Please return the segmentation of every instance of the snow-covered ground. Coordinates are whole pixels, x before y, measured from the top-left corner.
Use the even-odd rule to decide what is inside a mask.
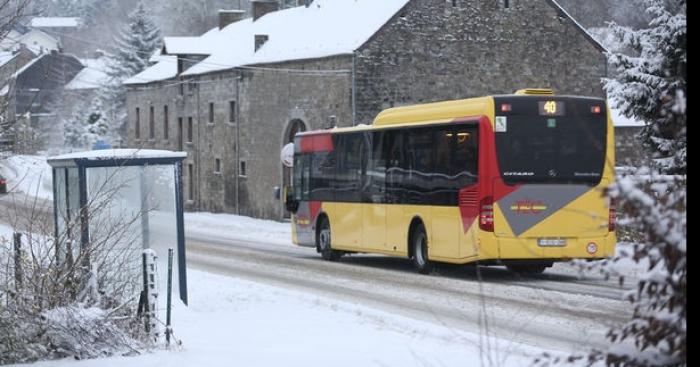
[[[52,200],[53,196],[52,187],[52,172],[50,167],[46,162],[46,157],[38,155],[14,155],[6,157],[0,157],[0,173],[7,181],[7,186],[8,192],[14,192],[23,193],[32,197],[36,196],[43,199]]]
[[[174,336],[183,342],[182,346],[167,350],[159,350],[132,357],[115,357],[85,361],[65,360],[40,362],[31,365],[39,367],[78,366],[106,366],[127,365],[131,367],[146,366],[397,366],[521,366],[530,364],[531,356],[540,354],[542,350],[490,338],[490,349],[480,350],[479,345],[484,345],[483,336],[457,331],[446,326],[418,321],[363,306],[247,281],[195,271],[190,271],[190,306],[186,307],[177,301],[173,313]]]
[[[210,238],[212,237],[233,240],[240,240],[265,241],[266,243],[284,245],[291,245],[291,225],[288,223],[266,220],[256,219],[248,217],[229,214],[216,214],[201,212],[195,213],[185,213],[185,229],[187,236],[194,235],[200,238]]]

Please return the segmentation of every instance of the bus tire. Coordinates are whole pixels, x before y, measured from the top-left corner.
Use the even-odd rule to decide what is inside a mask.
[[[319,229],[317,235],[317,245],[323,259],[330,261],[337,261],[342,256],[342,252],[336,251],[331,248],[331,230],[329,222],[327,218],[323,217],[320,221],[319,225]]]
[[[547,268],[551,266],[551,264],[539,264],[517,265],[513,264],[511,265],[507,265],[507,268],[512,272],[523,275],[535,275],[542,274]]]
[[[416,226],[411,237],[413,254],[412,259],[417,271],[421,274],[427,274],[432,270],[433,264],[428,258],[428,239],[423,223],[415,225]]]

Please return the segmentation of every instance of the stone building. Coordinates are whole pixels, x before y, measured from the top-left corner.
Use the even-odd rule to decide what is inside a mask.
[[[260,0],[252,2],[252,17],[243,19],[236,12],[224,14],[220,26],[199,37],[165,38],[162,54],[155,65],[127,81],[128,133],[126,140],[131,147],[187,150],[184,173],[186,209],[236,213],[265,218],[281,218],[286,215],[281,202],[273,198],[273,188],[288,183],[289,173],[280,162],[280,150],[298,131],[371,123],[378,111],[393,106],[512,92],[523,87],[549,87],[561,94],[603,95],[599,79],[607,74],[603,48],[553,0],[503,0],[487,2],[475,0],[333,0],[299,1],[300,6],[277,11],[277,1]]]

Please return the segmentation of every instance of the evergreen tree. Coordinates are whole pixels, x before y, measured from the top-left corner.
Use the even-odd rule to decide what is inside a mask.
[[[620,38],[623,45],[636,52],[633,57],[615,52],[608,57],[612,65],[617,68],[618,74],[615,78],[606,80],[605,89],[609,97],[627,117],[634,117],[647,123],[642,133],[644,145],[652,151],[657,162],[664,171],[671,173],[686,173],[686,89],[687,57],[686,0],[644,0],[647,12],[652,18],[647,29],[636,30],[613,24],[613,30]]]
[[[109,75],[116,79],[123,80],[137,74],[145,69],[149,64],[149,60],[152,55],[161,45],[161,35],[159,29],[149,14],[143,2],[139,1],[134,11],[128,16],[127,23],[122,29],[115,40],[117,50],[112,59],[112,69]]]
[[[63,121],[64,143],[66,147],[81,149],[86,148],[87,144],[85,131],[84,116],[85,107],[83,104],[79,104],[74,107],[70,116]]]
[[[101,140],[108,141],[110,137],[110,123],[101,99],[96,97],[91,100],[89,106],[85,103],[79,103],[74,107],[70,116],[63,122],[64,126],[64,142],[67,147],[82,149],[89,149],[96,141]]]
[[[632,315],[629,321],[610,330],[607,335],[611,345],[606,349],[593,351],[588,354],[563,358],[554,358],[554,362],[574,362],[578,365],[599,366],[687,366],[687,214],[686,139],[686,0],[644,0],[646,10],[652,18],[647,28],[636,31],[613,25],[625,44],[639,53],[635,56],[610,54],[611,62],[618,67],[618,77],[606,81],[605,87],[610,97],[626,115],[647,122],[644,132],[640,137],[658,158],[655,166],[642,168],[635,174],[617,177],[617,182],[609,188],[609,196],[617,200],[623,216],[624,229],[634,236],[619,232],[621,240],[633,242],[633,246],[628,249],[624,248],[612,262],[611,273],[615,274],[614,264],[624,259],[643,264],[646,272],[640,276],[634,288],[625,295],[632,305]],[[552,366],[551,358],[539,361],[541,366]],[[668,172],[681,173],[672,176]]]
[[[117,51],[109,57],[109,80],[100,88],[99,95],[104,103],[104,115],[111,123],[110,135],[118,136],[126,118],[125,104],[126,100],[126,90],[122,82],[149,67],[149,60],[152,54],[161,47],[161,36],[160,31],[150,16],[142,0],[140,0],[135,9],[128,17],[127,22],[115,39]]]
[[[106,139],[110,129],[108,121],[101,99],[95,96],[92,101],[85,122],[86,139],[89,146],[91,146],[97,141]]]

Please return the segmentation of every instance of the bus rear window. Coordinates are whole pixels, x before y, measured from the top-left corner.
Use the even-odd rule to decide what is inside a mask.
[[[542,109],[542,104],[528,98],[519,104],[531,102],[531,106],[516,109],[515,102],[512,114],[497,114],[495,125],[495,135],[497,155],[502,178],[507,184],[532,183],[584,183],[594,185],[600,182],[605,164],[607,133],[607,118],[605,113],[591,114],[590,101],[603,102],[600,100],[566,101],[566,114],[548,116],[537,112]]]

